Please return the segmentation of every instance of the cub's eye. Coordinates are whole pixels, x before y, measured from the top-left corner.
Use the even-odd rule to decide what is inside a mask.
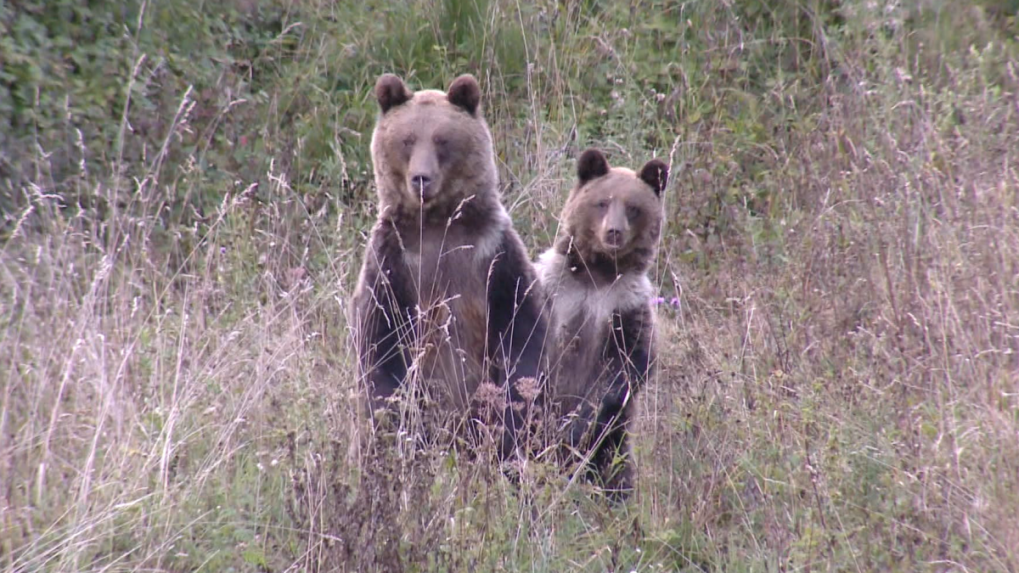
[[[637,207],[632,205],[628,205],[626,209],[627,218],[630,220],[633,220],[639,217],[640,213],[640,209]]]
[[[437,146],[441,147],[447,145],[448,143],[448,139],[444,137],[440,136],[434,136],[433,139],[433,143]]]
[[[405,138],[404,138],[402,142],[404,146],[408,148],[413,146],[416,142],[416,138],[413,136],[409,136]]]
[[[601,200],[596,203],[597,208],[603,210],[608,208],[610,203],[608,200]]]

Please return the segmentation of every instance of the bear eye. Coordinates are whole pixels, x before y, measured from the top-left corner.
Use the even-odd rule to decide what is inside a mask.
[[[445,137],[441,136],[434,136],[433,139],[433,143],[437,146],[441,146],[439,147],[445,146],[448,142],[448,141]]]
[[[412,135],[405,138],[404,138],[402,142],[404,146],[408,148],[413,146],[414,145],[416,141],[416,137]]]
[[[632,205],[628,205],[626,209],[627,218],[630,220],[633,220],[639,217],[640,213],[640,209],[636,206]]]
[[[604,210],[608,208],[610,201],[606,199],[604,199],[597,202],[596,205],[599,209]]]

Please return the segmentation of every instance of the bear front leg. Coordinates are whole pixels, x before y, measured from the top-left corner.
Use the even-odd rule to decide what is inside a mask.
[[[615,500],[620,500],[626,497],[632,489],[632,461],[629,450],[627,428],[633,407],[629,404],[619,404],[615,399],[603,401],[595,425],[595,447],[587,470],[589,475]]]
[[[501,379],[508,385],[510,402],[504,413],[505,430],[500,452],[503,459],[509,458],[515,450],[529,413],[521,404],[541,403],[544,391],[544,356],[547,334],[547,322],[543,312],[540,298],[541,290],[519,238],[511,231],[507,231],[490,267],[488,282],[488,340],[490,360],[499,367]],[[521,380],[532,379],[534,384],[518,384]],[[522,386],[527,394],[521,392]]]
[[[385,407],[386,399],[393,395],[405,380],[411,360],[408,348],[413,331],[413,321],[415,302],[412,278],[403,260],[401,247],[395,229],[380,222],[373,230],[364,259],[360,278],[354,299],[353,309],[355,313],[356,343],[361,374],[367,386],[372,417],[378,409]]]
[[[605,355],[610,377],[609,389],[602,398],[596,418],[594,432],[595,445],[591,460],[593,472],[600,476],[603,486],[624,495],[630,487],[632,470],[627,441],[627,432],[632,410],[632,401],[636,393],[645,384],[652,366],[651,347],[651,335],[652,321],[650,308],[644,307],[627,312],[614,314],[612,318],[612,331],[605,345]],[[616,465],[617,456],[622,456],[622,465]]]

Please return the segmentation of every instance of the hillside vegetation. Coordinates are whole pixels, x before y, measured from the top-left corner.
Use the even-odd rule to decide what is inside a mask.
[[[1019,7],[1016,1],[768,0],[454,0],[360,1],[13,0],[0,4],[0,566],[5,571],[1018,571],[1019,557]],[[376,207],[368,147],[377,108],[370,88],[386,70],[401,74],[412,88],[443,87],[463,71],[480,78],[507,206],[532,255],[550,245],[580,149],[598,145],[615,165],[639,166],[654,155],[669,161],[673,175],[664,195],[667,225],[652,278],[659,289],[659,369],[640,400],[635,440],[637,491],[625,505],[611,505],[590,486],[537,458],[514,486],[484,457],[416,446],[412,435],[368,435],[344,313]]]

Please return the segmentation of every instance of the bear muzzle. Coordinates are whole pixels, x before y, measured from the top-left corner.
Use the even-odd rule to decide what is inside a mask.
[[[613,228],[605,231],[603,239],[603,243],[608,247],[612,249],[619,249],[624,245],[625,239],[623,231]]]
[[[438,195],[442,185],[443,174],[434,148],[426,142],[419,142],[415,146],[409,158],[407,169],[407,178],[406,183],[408,192],[423,204],[434,198]]]
[[[438,187],[434,178],[427,175],[420,174],[418,175],[413,175],[409,178],[408,185],[410,192],[424,203],[433,198],[436,194]]]
[[[631,228],[626,216],[625,207],[617,200],[613,200],[610,204],[601,225],[601,241],[607,250],[612,251],[617,251],[625,247],[628,242]]]

